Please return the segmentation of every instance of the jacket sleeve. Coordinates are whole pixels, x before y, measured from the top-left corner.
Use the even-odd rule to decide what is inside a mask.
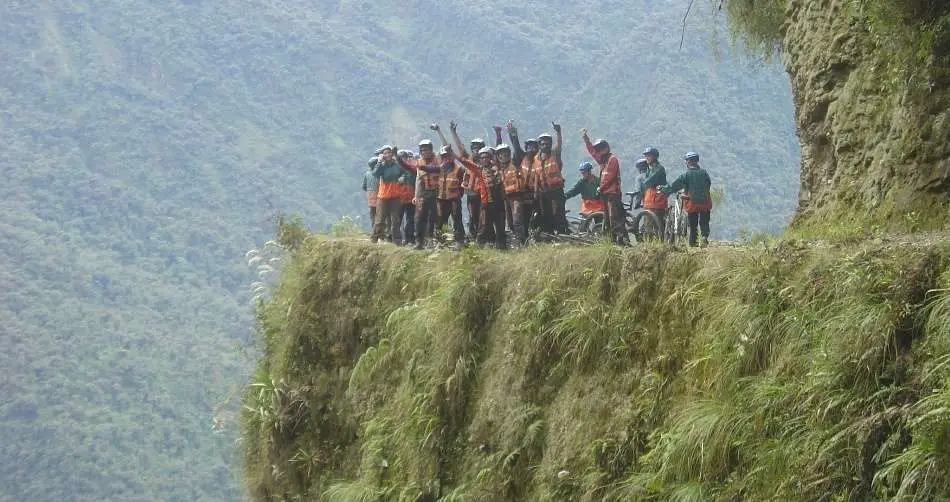
[[[367,179],[365,173],[364,176],[362,178],[362,191],[367,191]]]
[[[569,199],[581,193],[581,190],[584,182],[583,178],[578,180],[574,186],[574,187],[565,193],[565,199]]]
[[[521,146],[519,140],[518,134],[516,130],[512,129],[509,133],[509,137],[511,141],[511,145],[513,153],[512,159],[516,166],[520,166],[521,162],[524,157],[524,151]]]
[[[399,157],[396,157],[396,160],[401,167],[405,170],[413,174],[417,174],[417,167]]]
[[[611,155],[606,166],[601,174],[600,189],[602,191],[613,184],[616,181],[619,174],[619,161],[615,155]]]
[[[588,135],[584,135],[583,138],[586,148],[589,154],[595,162],[600,163],[595,154],[595,151]]]
[[[661,190],[663,193],[668,195],[676,192],[684,188],[687,188],[686,172],[679,177],[671,184]]]

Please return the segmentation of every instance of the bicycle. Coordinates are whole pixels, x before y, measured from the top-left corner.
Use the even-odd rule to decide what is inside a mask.
[[[629,202],[623,202],[622,204],[625,211],[625,219],[628,230],[634,237],[637,242],[642,242],[663,239],[663,230],[661,227],[660,220],[656,213],[651,210],[643,209],[640,199],[640,192],[625,192],[625,196],[629,197]]]
[[[688,216],[685,209],[685,206],[688,199],[687,195],[677,192],[669,200],[668,213],[664,233],[664,239],[674,245],[680,242],[684,242],[687,238]]]

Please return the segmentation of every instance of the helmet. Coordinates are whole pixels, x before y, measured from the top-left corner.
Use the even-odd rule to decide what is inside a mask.
[[[695,152],[689,151],[691,152],[687,152],[684,156],[684,160],[691,161],[689,160],[695,161],[699,161],[699,154]]]
[[[645,158],[641,158],[636,161],[635,166],[639,169],[644,169],[648,168],[648,162]]]
[[[524,141],[526,148],[528,144],[533,144],[537,145],[538,144],[538,140],[535,138],[529,138]]]
[[[423,139],[418,143],[418,147],[421,148],[425,146],[432,148],[433,144],[431,140],[427,139]]]
[[[380,147],[375,150],[375,155],[379,155],[383,153],[383,147]]]
[[[580,172],[588,172],[592,171],[593,167],[591,163],[589,162],[585,162],[580,165],[580,166],[578,170]]]
[[[392,146],[387,144],[388,145],[383,145],[383,146],[378,149],[380,150],[378,150],[380,154],[385,152],[387,150],[393,151],[393,147]]]
[[[546,133],[542,133],[537,138],[539,142],[542,140],[546,139],[547,140],[552,140],[552,136],[550,134]]]
[[[496,153],[503,151],[511,151],[511,147],[508,145],[504,143],[497,145],[494,149]]]
[[[415,156],[413,152],[406,150],[400,150],[397,152],[397,156],[401,158],[412,158]]]
[[[441,147],[440,151],[440,155],[447,155],[451,152],[451,148],[447,145],[445,145]]]
[[[478,151],[478,155],[487,154],[493,155],[495,151],[493,148],[487,146],[485,147],[484,147]]]
[[[643,151],[641,155],[648,156],[646,155],[652,156],[658,158],[659,156],[659,150],[654,147],[650,147]]]
[[[593,148],[598,151],[603,150],[609,149],[610,148],[608,142],[604,139],[597,139],[593,144]]]
[[[470,141],[470,144],[477,144],[486,145],[486,143],[484,139],[480,138],[475,138]]]

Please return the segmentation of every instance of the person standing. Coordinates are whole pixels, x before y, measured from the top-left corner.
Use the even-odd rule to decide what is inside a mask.
[[[659,221],[660,229],[665,228],[665,220],[668,204],[668,197],[657,188],[667,184],[666,171],[664,167],[659,161],[659,150],[651,146],[642,153],[647,162],[648,166],[646,176],[642,184],[643,194],[643,207],[655,213]]]
[[[377,211],[373,234],[371,238],[374,243],[383,237],[398,245],[402,243],[402,212],[404,190],[400,181],[407,172],[405,167],[395,160],[395,146],[385,145],[377,160],[374,170],[375,175],[379,180],[379,188],[377,196]]]
[[[366,172],[364,172],[362,182],[362,189],[366,195],[370,218],[369,220],[371,229],[375,224],[376,215],[377,209],[377,198],[379,186],[379,178],[373,173],[377,162],[377,157],[373,157],[368,162],[368,167]]]
[[[413,203],[415,209],[414,214],[415,245],[416,249],[423,249],[436,219],[437,209],[436,197],[438,193],[441,164],[435,155],[432,140],[424,139],[418,143],[419,157],[415,162],[416,174]]]
[[[452,220],[454,240],[460,247],[465,245],[465,228],[463,224],[461,201],[463,191],[461,187],[462,178],[465,170],[457,166],[452,159],[453,153],[450,145],[444,145],[440,152],[441,165],[437,200],[438,200],[439,229],[444,228],[451,216]]]
[[[707,247],[710,230],[710,215],[712,207],[712,201],[710,192],[711,180],[707,172],[699,164],[699,154],[694,152],[687,152],[684,157],[687,170],[670,185],[662,188],[662,192],[666,195],[685,189],[685,207],[688,217],[688,242],[691,247],[697,246],[697,226],[702,236],[702,247]]]
[[[469,228],[469,237],[472,241],[476,240],[481,212],[481,198],[476,189],[473,187],[474,183],[469,172],[467,170],[464,175],[462,184],[466,194],[466,203],[469,215],[468,230]],[[457,149],[459,158],[464,159],[471,160],[470,154],[463,145],[457,131],[458,124],[453,121],[450,124],[450,130]],[[480,138],[475,138],[470,141],[471,155],[477,155],[486,145],[484,139]]]
[[[567,201],[577,195],[581,195],[581,206],[579,214],[582,218],[580,229],[583,233],[587,231],[593,215],[599,213],[603,216],[606,216],[606,207],[604,199],[599,192],[600,178],[592,174],[593,166],[590,162],[585,162],[580,165],[578,170],[581,176],[572,188],[564,194]],[[605,224],[605,229],[610,227]]]
[[[621,245],[629,245],[629,237],[627,232],[625,211],[623,207],[620,174],[620,165],[619,158],[611,152],[609,143],[604,138],[592,143],[586,129],[581,129],[581,135],[586,147],[593,160],[600,166],[600,174],[599,191],[605,202],[608,223],[611,230],[611,235],[614,242]]]

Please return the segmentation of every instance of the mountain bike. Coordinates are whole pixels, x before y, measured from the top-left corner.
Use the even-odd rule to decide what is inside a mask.
[[[685,207],[688,197],[680,192],[678,192],[670,197],[664,233],[665,240],[673,244],[684,242],[687,238],[688,216],[686,212]]]
[[[652,210],[644,209],[640,197],[640,192],[624,192],[629,201],[622,203],[625,213],[625,219],[628,230],[634,237],[637,242],[642,242],[663,239],[663,230],[661,226],[659,217]]]

